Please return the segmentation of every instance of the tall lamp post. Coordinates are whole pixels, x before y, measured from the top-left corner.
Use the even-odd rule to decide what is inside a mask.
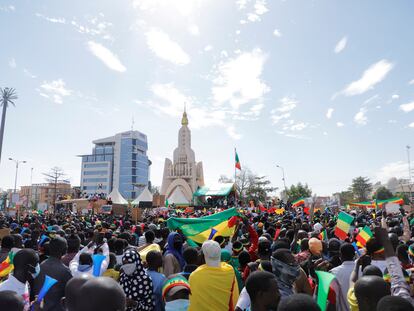
[[[410,204],[412,201],[412,188],[411,184],[412,178],[411,166],[410,151],[411,146],[407,145],[406,147],[407,151],[408,169],[408,182],[409,194]]]
[[[284,168],[279,165],[276,164],[276,167],[280,168],[282,172],[282,178],[284,185],[285,193],[287,199],[287,190],[285,177],[285,173]]]
[[[15,178],[14,189],[14,193],[16,193],[17,189],[17,180],[19,164],[24,163],[26,163],[26,161],[22,161],[11,158],[9,158],[9,160],[15,162],[16,166]]]

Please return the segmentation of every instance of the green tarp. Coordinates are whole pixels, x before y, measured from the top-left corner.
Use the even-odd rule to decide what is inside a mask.
[[[199,188],[193,195],[194,197],[207,196],[228,196],[229,194],[233,189],[233,184],[225,184],[227,185],[222,185],[215,187],[207,187],[207,186]]]

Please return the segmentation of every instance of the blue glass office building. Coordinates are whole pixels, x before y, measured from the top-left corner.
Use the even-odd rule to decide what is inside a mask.
[[[106,138],[93,141],[95,146],[91,154],[82,156],[81,190],[86,194],[103,193],[108,194],[114,189],[118,189],[125,199],[135,199],[149,183],[149,168],[151,163],[148,158],[147,154],[148,146],[146,134],[136,131],[128,131]]]

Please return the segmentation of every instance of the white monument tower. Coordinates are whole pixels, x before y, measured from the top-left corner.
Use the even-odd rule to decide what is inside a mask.
[[[178,140],[178,146],[174,151],[173,158],[173,162],[167,158],[165,160],[163,178],[160,195],[165,195],[165,198],[168,199],[169,204],[188,204],[192,201],[193,193],[198,189],[196,188],[204,186],[204,179],[202,162],[195,162],[195,154],[191,147],[191,133],[188,127],[188,120],[185,108],[181,122],[182,126],[179,131]]]

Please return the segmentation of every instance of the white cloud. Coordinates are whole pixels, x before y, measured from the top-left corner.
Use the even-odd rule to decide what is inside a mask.
[[[341,128],[339,127],[344,127],[345,125],[345,124],[341,122],[338,122],[336,123],[337,127]]]
[[[227,134],[233,139],[235,140],[239,140],[243,137],[241,135],[237,133],[235,128],[232,124],[230,127],[229,125],[226,129]]]
[[[248,9],[248,3],[249,5],[249,12],[246,13],[247,20],[240,20],[240,24],[245,24],[249,22],[256,22],[261,21],[261,16],[269,11],[269,9],[265,6],[267,5],[266,0],[258,0],[254,1],[250,0],[245,1],[241,0],[243,1],[237,1],[236,3],[238,7],[239,10],[244,10]]]
[[[185,103],[190,120],[191,126],[194,128],[198,128],[207,127],[215,125],[224,126],[224,120],[226,116],[225,112],[223,111],[209,109],[208,107],[197,106],[195,103],[195,98],[185,95],[175,87],[174,83],[169,83],[165,84],[153,84],[151,87],[151,91],[157,99],[156,101],[147,103],[158,112],[174,117],[181,117]],[[159,102],[160,98],[163,102]]]
[[[346,48],[347,42],[347,38],[346,36],[342,38],[336,45],[334,49],[334,52],[337,54],[344,50],[345,46]]]
[[[48,17],[43,15],[39,13],[34,14],[38,17],[43,19],[52,23],[55,23],[66,24],[66,22],[65,18],[58,17],[60,18],[52,17]]]
[[[86,22],[78,22],[76,18],[69,23],[75,28],[77,32],[94,37],[97,36],[102,39],[114,42],[114,39],[110,32],[110,28],[114,25],[112,23],[107,21],[103,20],[105,14],[101,13],[96,16],[90,16],[86,17]]]
[[[254,5],[255,13],[259,15],[262,15],[269,11],[266,6],[266,0],[256,0],[256,1]]]
[[[9,61],[9,66],[14,69],[14,68],[18,67],[17,66],[16,62],[14,58],[11,58]]]
[[[410,80],[408,84],[410,85],[414,85],[414,79]]]
[[[327,111],[326,116],[327,119],[331,119],[332,115],[334,111],[334,109],[333,108],[329,108]]]
[[[266,61],[266,55],[258,48],[250,52],[243,52],[239,54],[235,58],[231,58],[224,62],[218,65],[218,71],[216,76],[213,80],[212,92],[215,105],[222,105],[226,103],[230,104],[233,108],[238,109],[240,106],[255,100],[261,100],[265,93],[267,93],[270,89],[261,78],[265,61]]]
[[[198,36],[200,34],[199,27],[197,25],[193,24],[189,26],[188,30],[191,35]]]
[[[413,122],[408,125],[410,128],[414,128],[414,122]]]
[[[400,96],[398,94],[394,94],[390,97],[394,100],[399,99]]]
[[[296,108],[298,103],[299,103],[295,98],[287,96],[286,96],[280,99],[280,101],[281,105],[277,108],[276,107],[276,111],[282,112],[288,112]]]
[[[329,135],[328,134],[328,132],[324,131],[323,134],[325,136]]]
[[[393,119],[391,119],[387,121],[389,122],[387,123],[393,124],[397,123],[397,121]]]
[[[72,94],[72,91],[66,88],[65,82],[61,79],[57,79],[59,80],[54,80],[50,82],[45,81],[44,80],[42,85],[40,86],[41,90],[38,90],[40,96],[42,96],[51,100],[55,103],[58,104],[62,104],[63,102],[63,98],[68,96]]]
[[[362,94],[374,88],[374,86],[383,80],[392,69],[394,65],[386,60],[384,59],[372,65],[367,69],[364,72],[359,80],[354,81],[347,86],[342,92],[345,96],[352,96]]]
[[[190,16],[193,12],[195,8],[201,4],[204,0],[180,0],[176,1],[168,0],[132,0],[132,6],[137,9],[141,10],[141,11],[153,14],[154,13],[159,13],[160,10],[164,10],[172,15],[171,10],[177,11],[172,13],[176,14],[176,12],[185,17]]]
[[[37,78],[37,76],[33,74],[28,70],[27,70],[25,67],[23,71],[26,76],[33,79],[36,78]]]
[[[407,178],[408,176],[408,166],[407,162],[403,161],[398,161],[396,162],[392,162],[385,165],[381,168],[380,169],[376,175],[376,179],[384,183],[388,181],[389,179],[393,177],[400,178]]]
[[[207,52],[212,50],[213,48],[213,46],[209,45],[208,45],[204,47],[204,51],[206,51]]]
[[[364,101],[363,105],[367,105],[372,102],[378,99],[380,97],[378,96],[380,95],[376,94],[372,96],[371,97]]]
[[[7,5],[5,6],[0,6],[0,11],[9,12],[15,11],[15,6],[11,5]]]
[[[174,64],[179,65],[185,65],[190,63],[190,58],[188,54],[183,50],[179,44],[174,41],[164,32],[160,30],[152,29],[146,33],[147,43],[148,47],[160,58],[168,61]]]
[[[89,51],[105,64],[107,67],[115,71],[121,72],[125,72],[126,71],[126,67],[122,64],[118,57],[107,48],[100,44],[93,41],[90,41],[87,43]]]
[[[407,113],[408,112],[410,112],[414,110],[414,101],[406,104],[403,104],[399,106],[399,109]]]
[[[299,122],[295,123],[296,122],[292,120],[288,120],[290,121],[283,127],[283,130],[297,131],[301,131],[309,126],[307,124],[303,122]]]
[[[359,112],[356,113],[354,117],[354,122],[355,122],[360,125],[366,125],[368,121],[368,119],[366,115],[367,109],[365,108],[360,108]]]
[[[271,117],[272,122],[274,125],[279,123],[280,121],[284,119],[288,119],[291,115],[290,113],[285,113],[283,114],[272,114]]]
[[[273,35],[277,37],[281,37],[282,35],[280,31],[281,30],[276,29],[273,31]]]

